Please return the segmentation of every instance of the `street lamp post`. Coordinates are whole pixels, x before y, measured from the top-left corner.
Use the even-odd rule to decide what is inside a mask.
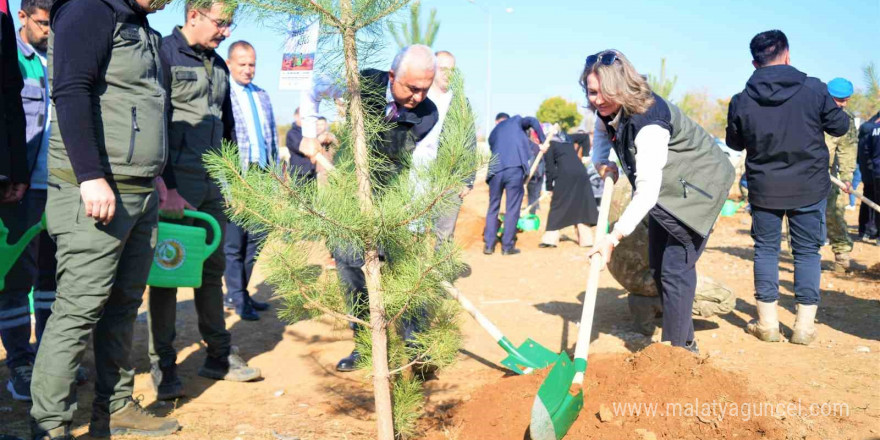
[[[492,46],[492,14],[490,9],[476,2],[476,0],[469,0],[467,1],[476,6],[484,12],[487,16],[487,67],[486,90],[486,106],[485,129],[485,136],[487,140],[489,135],[492,118],[491,113],[491,102],[492,88],[491,84]],[[513,8],[506,8],[504,12],[513,13]]]

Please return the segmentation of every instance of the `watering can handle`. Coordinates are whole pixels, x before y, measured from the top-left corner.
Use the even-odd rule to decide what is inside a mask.
[[[207,245],[208,250],[207,254],[210,255],[219,247],[222,236],[222,232],[219,224],[213,216],[209,214],[197,211],[187,210],[183,210],[183,216],[204,221],[210,225],[213,232],[213,241]]]

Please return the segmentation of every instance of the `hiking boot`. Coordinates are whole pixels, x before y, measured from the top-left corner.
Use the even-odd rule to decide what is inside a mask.
[[[835,260],[833,264],[833,271],[838,274],[843,274],[859,270],[864,270],[867,268],[854,262],[851,258],[849,252],[844,253],[839,253],[835,254]]]
[[[69,426],[62,426],[45,431],[38,431],[32,427],[32,432],[36,432],[32,435],[33,440],[74,440],[74,437],[70,433]]]
[[[156,400],[172,400],[185,396],[182,383],[177,374],[177,365],[173,364],[167,367],[160,367],[158,363],[151,364],[151,375],[153,387],[156,392]]]
[[[28,364],[12,368],[10,377],[7,383],[7,390],[11,393],[14,400],[25,401],[31,401],[31,391],[30,391],[33,366]]]
[[[779,327],[777,307],[777,301],[768,303],[757,301],[758,319],[750,321],[747,326],[747,332],[753,335],[759,339],[766,342],[779,342],[781,339]]]
[[[816,339],[817,333],[815,326],[815,317],[818,309],[818,305],[808,305],[798,304],[796,319],[793,329],[793,333],[790,342],[794,344],[804,345],[808,345]]]
[[[103,438],[120,435],[163,436],[170,435],[179,430],[180,426],[176,419],[157,417],[142,407],[138,400],[129,399],[125,406],[111,414],[107,409],[107,404],[96,404],[93,408],[93,412],[89,428],[89,436]]]
[[[237,347],[233,345],[230,349],[230,354],[225,358],[206,358],[205,364],[199,369],[198,374],[203,377],[218,380],[223,380],[235,382],[250,382],[261,378],[261,371],[257,368],[249,367],[245,361],[239,356]]]

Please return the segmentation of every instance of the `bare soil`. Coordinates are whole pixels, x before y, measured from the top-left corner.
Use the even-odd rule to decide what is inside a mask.
[[[643,439],[877,439],[880,434],[880,246],[858,242],[852,256],[867,268],[845,276],[823,271],[822,300],[817,318],[819,339],[810,346],[761,342],[742,331],[748,321],[756,316],[753,297],[752,252],[748,214],[720,219],[698,268],[734,290],[738,298],[735,310],[727,315],[694,321],[702,357],[656,345],[639,352],[660,337],[645,338],[632,328],[625,293],[609,274],[603,271],[595,314],[586,387],[586,406],[568,438]],[[229,312],[226,323],[245,360],[263,370],[264,381],[247,384],[215,382],[196,375],[206,352],[197,328],[191,289],[181,289],[178,298],[178,361],[188,397],[172,403],[157,402],[150,383],[145,308],[141,310],[136,327],[134,364],[137,370],[135,392],[151,410],[178,418],[183,428],[174,439],[282,440],[372,439],[375,427],[369,378],[364,373],[336,373],[334,364],[352,350],[351,334],[345,325],[319,320],[286,325],[269,311],[257,322],[243,322]],[[558,249],[538,249],[540,232],[519,234],[519,256],[482,255],[482,230],[488,196],[486,185],[478,185],[463,207],[455,234],[474,273],[456,284],[516,345],[530,337],[554,351],[573,351],[589,263],[574,241],[562,241]],[[523,439],[532,401],[542,376],[511,376],[498,363],[505,353],[465,314],[460,320],[466,340],[457,363],[426,384],[425,415],[418,438],[443,439]],[[749,418],[734,417],[615,415],[606,423],[596,417],[601,405],[613,410],[613,403],[683,403],[696,401],[709,403],[800,404],[802,412]],[[0,390],[0,433],[28,437],[27,406]],[[786,335],[790,335],[795,313],[792,258],[780,258],[780,318]],[[86,438],[94,381],[80,388],[74,420],[75,435]],[[255,298],[269,301],[273,293],[257,272]],[[810,413],[811,405],[824,405],[827,415]],[[87,353],[83,363],[94,372],[92,354]],[[827,246],[821,252],[826,263],[833,258]],[[9,372],[0,367],[0,383],[5,384]],[[851,226],[856,224],[855,212],[846,212]],[[547,201],[540,214],[546,218]]]

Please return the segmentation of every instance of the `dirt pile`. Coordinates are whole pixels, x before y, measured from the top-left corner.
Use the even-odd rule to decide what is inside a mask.
[[[655,343],[635,355],[613,354],[590,356],[585,385],[585,407],[566,438],[574,440],[597,439],[728,439],[785,438],[785,426],[763,404],[767,399],[748,390],[745,379],[714,367],[708,359],[697,357],[684,350]],[[458,440],[518,440],[526,437],[533,400],[546,371],[534,375],[505,377],[484,387],[474,394],[470,400],[458,409],[446,431],[457,434]]]

